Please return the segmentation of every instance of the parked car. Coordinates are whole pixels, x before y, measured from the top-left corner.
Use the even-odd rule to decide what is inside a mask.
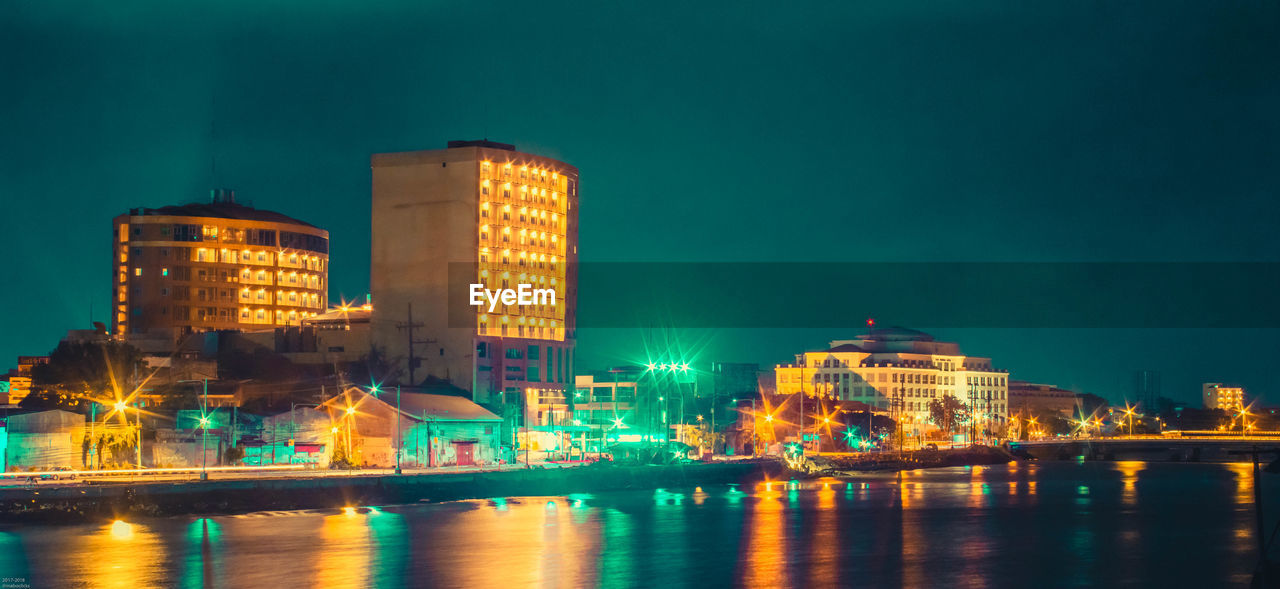
[[[75,479],[75,475],[72,468],[67,466],[61,466],[59,467],[52,467],[48,469],[34,468],[31,470],[32,474],[26,478],[27,482],[34,483],[43,480],[52,480]]]

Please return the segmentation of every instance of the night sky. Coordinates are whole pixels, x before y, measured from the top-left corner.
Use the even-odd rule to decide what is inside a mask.
[[[229,187],[256,206],[295,216],[331,231],[331,298],[362,296],[368,290],[370,153],[443,147],[446,140],[486,137],[574,164],[582,171],[580,254],[587,261],[1277,261],[1280,171],[1280,10],[1275,2],[894,2],[768,3],[242,2],[57,3],[13,0],[0,4],[0,114],[0,193],[5,204],[0,244],[8,258],[0,368],[20,354],[45,354],[66,330],[108,318],[111,218],[128,208],[205,200],[211,187]],[[1166,395],[1191,402],[1203,380],[1237,382],[1280,403],[1276,334],[1270,330],[948,330],[937,332],[1021,378],[1123,398],[1135,368],[1162,370]],[[786,362],[798,351],[859,332],[855,325],[822,330],[705,330],[679,334],[701,361]],[[639,332],[582,330],[579,369],[642,356]]]

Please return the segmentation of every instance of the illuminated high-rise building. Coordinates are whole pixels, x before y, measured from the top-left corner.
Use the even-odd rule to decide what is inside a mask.
[[[236,203],[232,191],[216,190],[209,202],[157,208],[137,208],[114,218],[112,274],[113,334],[134,334],[169,328],[175,336],[194,332],[218,330],[266,330],[281,326],[300,325],[303,320],[327,309],[328,231],[282,214]]]
[[[401,378],[418,385],[431,376],[470,392],[479,403],[516,405],[524,411],[525,424],[556,425],[569,417],[564,392],[574,387],[574,318],[576,295],[578,169],[554,159],[516,151],[514,146],[486,141],[450,141],[446,149],[372,155],[372,249],[370,290],[374,304],[373,341],[402,368]],[[555,304],[459,306],[457,297],[466,295],[468,283],[482,284],[487,289],[515,289],[522,284],[556,291]]]

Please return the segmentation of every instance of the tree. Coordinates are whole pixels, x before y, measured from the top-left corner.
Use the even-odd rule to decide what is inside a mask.
[[[933,399],[928,404],[931,421],[943,431],[950,434],[960,431],[962,422],[967,418],[967,407],[951,394],[945,394],[941,397]]]
[[[1080,409],[1083,415],[1103,415],[1109,407],[1109,403],[1103,398],[1097,395],[1089,393],[1078,393],[1076,396]]]
[[[82,399],[86,396],[109,398],[118,394],[129,395],[132,384],[140,380],[146,365],[141,351],[130,345],[116,341],[88,342],[62,341],[50,354],[49,362],[35,366],[32,370],[33,392],[19,404],[25,408],[52,408],[78,410],[83,407]]]

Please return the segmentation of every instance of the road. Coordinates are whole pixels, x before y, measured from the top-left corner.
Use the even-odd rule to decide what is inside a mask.
[[[118,484],[195,481],[200,479],[200,468],[177,471],[163,471],[141,472],[83,471],[36,473],[5,473],[0,476],[0,488],[37,486],[41,487],[70,486],[89,484]],[[295,478],[385,476],[394,474],[394,468],[370,468],[355,470],[339,470],[296,468],[246,467],[225,468],[208,469],[208,480],[252,480]],[[516,464],[477,466],[449,466],[429,468],[401,469],[404,475],[424,475],[470,473],[517,470],[529,468],[543,469],[570,468],[587,464],[584,462],[535,462],[530,465]],[[59,476],[59,480],[41,479],[33,483],[27,480],[32,476],[46,476],[55,474]]]

